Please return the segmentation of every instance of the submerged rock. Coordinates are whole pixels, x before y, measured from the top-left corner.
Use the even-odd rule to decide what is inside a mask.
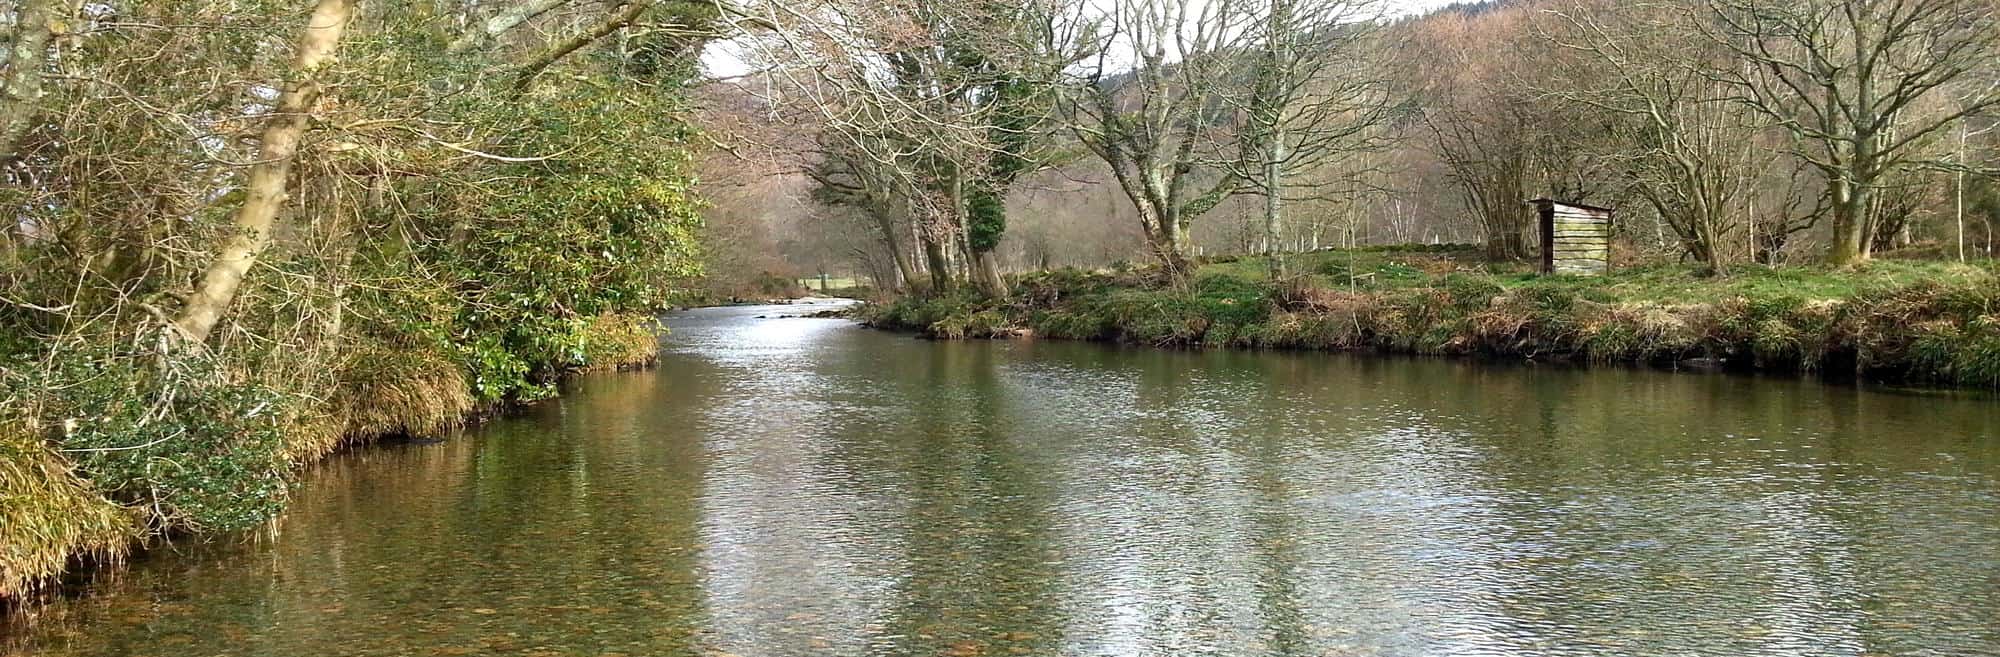
[[[1727,363],[1725,359],[1719,358],[1705,357],[1703,358],[1692,358],[1679,361],[1678,367],[1686,369],[1704,371],[1712,371],[1724,369]]]

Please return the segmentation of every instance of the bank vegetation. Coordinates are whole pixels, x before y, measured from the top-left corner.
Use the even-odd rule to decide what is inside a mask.
[[[861,309],[861,319],[878,328],[913,331],[938,339],[1039,338],[1120,342],[1159,347],[1318,350],[1470,357],[1520,361],[1638,364],[1677,368],[1788,373],[2000,390],[2000,265],[1879,260],[1853,268],[1743,266],[1726,278],[1685,265],[1639,265],[1602,277],[1541,276],[1512,263],[1490,264],[1475,246],[1417,246],[1322,252],[1293,257],[1299,275],[1271,279],[1258,259],[1225,258],[1199,265],[1190,284],[1176,285],[1158,269],[1094,272],[1070,269],[1022,275],[1015,283],[1016,294],[1003,300],[969,291],[933,297],[907,297]]]
[[[0,545],[0,608],[23,600],[75,565],[114,562],[152,537],[254,528],[282,508],[294,468],[350,444],[391,435],[433,435],[504,404],[547,397],[564,374],[585,369],[642,366],[654,357],[653,315],[700,270],[693,156],[701,139],[686,119],[695,57],[714,33],[719,6],[707,2],[522,0],[516,3],[178,0],[169,2],[0,2],[5,74],[0,79]]]

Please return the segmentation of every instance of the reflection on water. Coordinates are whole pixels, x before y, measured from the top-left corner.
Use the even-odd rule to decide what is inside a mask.
[[[1056,342],[932,343],[862,330],[836,320],[752,319],[770,309],[714,309],[678,315],[657,373],[586,377],[569,395],[442,444],[361,450],[314,469],[279,527],[235,542],[163,550],[14,630],[3,651],[40,655],[1150,655],[2000,655],[2000,404],[1991,399],[1878,392],[1792,381],[1631,371],[1493,367],[1434,360],[1359,359],[1319,354],[1148,351]]]

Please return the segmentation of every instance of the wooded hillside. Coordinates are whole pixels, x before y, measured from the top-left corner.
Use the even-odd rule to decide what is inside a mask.
[[[764,24],[756,74],[737,83],[759,103],[754,117],[789,134],[793,144],[761,156],[819,184],[818,203],[792,203],[786,225],[828,222],[875,235],[870,245],[846,244],[842,270],[886,283],[928,279],[927,242],[944,244],[942,266],[978,279],[980,252],[1007,272],[1376,244],[1477,243],[1497,259],[1523,259],[1535,249],[1526,199],[1542,197],[1618,208],[1617,245],[1622,262],[1691,262],[1722,270],[1736,264],[1854,263],[1881,255],[1951,259],[1992,257],[2000,220],[2000,186],[1996,186],[1996,28],[1993,2],[1960,0],[1898,2],[1717,0],[1629,3],[1594,0],[1517,0],[1453,5],[1424,15],[1396,17],[1380,2],[1129,0],[1098,4],[960,2],[859,4],[824,0],[751,10]],[[969,249],[974,203],[949,192],[972,185],[1005,197],[1005,230],[988,251]],[[894,182],[889,201],[854,202],[863,178]],[[991,90],[1013,79],[1038,90],[1009,105]],[[947,148],[960,149],[948,172],[922,160]],[[874,64],[915,57],[885,78]],[[770,209],[774,196],[751,193],[744,203]],[[866,15],[868,29],[826,17]]]

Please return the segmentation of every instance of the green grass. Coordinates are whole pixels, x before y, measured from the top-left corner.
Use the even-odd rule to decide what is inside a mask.
[[[1802,266],[1735,265],[1724,275],[1707,274],[1693,265],[1660,264],[1619,268],[1604,276],[1592,277],[1543,275],[1533,271],[1531,263],[1488,263],[1475,248],[1447,245],[1435,247],[1373,247],[1369,249],[1325,251],[1285,256],[1289,271],[1318,287],[1374,291],[1438,286],[1447,276],[1484,276],[1508,290],[1530,285],[1557,285],[1602,302],[1698,303],[1731,296],[1794,296],[1805,299],[1843,299],[1868,291],[1930,281],[1951,284],[1990,279],[2000,270],[2000,261],[1981,261],[1968,264],[1932,261],[1878,260],[1848,269]],[[1197,276],[1218,275],[1249,281],[1269,281],[1269,265],[1263,257],[1241,257],[1202,265]]]
[[[1067,270],[1019,275],[1014,296],[1001,302],[967,290],[933,299],[905,299],[864,309],[863,318],[878,327],[920,331],[951,339],[1038,335],[1064,339],[1109,340],[1164,346],[1361,350],[1424,354],[1573,359],[1600,362],[1669,362],[1691,358],[1716,358],[1742,369],[1815,372],[1856,371],[1883,378],[1990,388],[2000,387],[2000,263],[1880,261],[1851,268],[1737,266],[1718,276],[1687,265],[1628,267],[1595,277],[1537,275],[1524,263],[1489,264],[1468,247],[1386,247],[1287,256],[1289,276],[1274,282],[1261,258],[1216,258],[1202,263],[1189,281],[1170,285],[1151,271],[1112,273]]]

